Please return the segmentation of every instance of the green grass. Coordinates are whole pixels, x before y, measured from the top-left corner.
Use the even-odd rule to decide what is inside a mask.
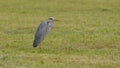
[[[0,68],[120,68],[120,1],[118,0],[65,0],[0,0]],[[49,17],[55,17],[55,18],[60,20],[61,21],[56,21],[53,28],[42,43],[36,48],[32,48],[32,43],[34,38],[34,34],[36,30],[36,29],[41,21],[46,19]]]

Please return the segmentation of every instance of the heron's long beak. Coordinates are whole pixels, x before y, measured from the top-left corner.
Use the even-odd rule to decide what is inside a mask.
[[[60,21],[57,19],[53,20],[56,21]]]

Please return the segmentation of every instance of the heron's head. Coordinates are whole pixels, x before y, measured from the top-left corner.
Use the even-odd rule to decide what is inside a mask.
[[[48,19],[48,20],[55,21],[57,21],[55,18],[51,17],[49,18]]]

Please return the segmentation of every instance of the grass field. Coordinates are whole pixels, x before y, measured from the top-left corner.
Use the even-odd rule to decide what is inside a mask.
[[[120,0],[0,0],[0,68],[120,68]],[[49,17],[56,17],[54,18],[61,20],[54,23],[54,27],[44,40],[37,48],[33,48],[32,45],[34,37],[34,34],[39,24],[42,20],[45,20]]]

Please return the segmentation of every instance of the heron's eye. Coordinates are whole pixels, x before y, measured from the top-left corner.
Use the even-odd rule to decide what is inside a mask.
[[[54,20],[54,18],[50,17],[49,20]]]

